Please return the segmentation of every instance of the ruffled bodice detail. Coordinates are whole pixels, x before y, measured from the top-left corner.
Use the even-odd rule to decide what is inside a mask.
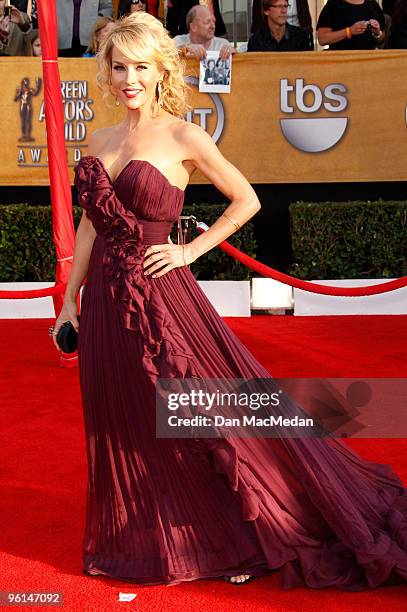
[[[103,267],[113,300],[120,313],[125,329],[140,332],[144,343],[143,360],[144,368],[154,382],[157,378],[188,377],[196,376],[191,353],[178,327],[165,306],[152,278],[143,274],[143,261],[148,245],[143,242],[143,222],[138,220],[134,212],[125,207],[116,195],[111,181],[101,161],[93,156],[84,156],[75,167],[75,186],[78,192],[78,201],[92,223],[98,235],[104,238]],[[168,222],[164,227],[168,229]]]

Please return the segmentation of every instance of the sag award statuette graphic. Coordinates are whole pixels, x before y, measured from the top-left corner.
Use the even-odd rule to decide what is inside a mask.
[[[20,105],[21,137],[17,140],[20,142],[31,142],[35,140],[31,135],[32,131],[32,125],[33,109],[32,98],[40,93],[42,86],[42,79],[39,77],[36,78],[35,88],[30,86],[30,81],[28,77],[24,77],[21,82],[20,86],[16,88],[16,93],[14,98],[14,102],[19,101]]]
[[[16,139],[17,149],[17,162],[19,168],[44,168],[48,166],[47,146],[46,142],[45,107],[43,92],[43,81],[39,76],[35,78],[35,86],[30,84],[30,78],[24,76],[14,95],[14,102],[19,102],[19,109],[21,125],[21,137]],[[93,104],[94,100],[89,89],[89,82],[85,79],[69,79],[60,83],[63,110],[65,150],[68,166],[72,166],[79,161],[81,154],[81,147],[86,145],[88,129],[94,118]],[[35,77],[30,77],[32,83]]]

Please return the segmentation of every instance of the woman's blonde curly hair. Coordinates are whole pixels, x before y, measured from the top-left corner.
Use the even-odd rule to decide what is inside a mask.
[[[183,78],[185,67],[185,63],[180,57],[174,42],[159,20],[147,13],[141,12],[135,12],[118,19],[114,26],[103,42],[96,56],[98,62],[99,70],[96,79],[98,87],[102,90],[104,99],[112,93],[110,88],[112,67],[111,62],[112,50],[114,46],[131,61],[139,62],[156,61],[158,70],[164,71],[160,97],[163,109],[177,117],[183,117],[190,108],[187,99],[188,87]]]

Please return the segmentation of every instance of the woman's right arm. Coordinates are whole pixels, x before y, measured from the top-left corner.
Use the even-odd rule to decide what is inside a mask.
[[[53,341],[56,348],[59,348],[56,342],[56,336],[62,324],[69,320],[77,332],[79,329],[79,323],[77,317],[77,296],[87,273],[91,253],[96,234],[93,226],[91,222],[86,216],[86,212],[83,211],[81,220],[76,233],[75,243],[72,266],[69,278],[65,292],[63,306],[54,326]]]
[[[86,211],[83,210],[81,219],[76,234],[72,265],[70,274],[65,291],[63,306],[54,326],[53,341],[57,349],[56,336],[62,324],[69,320],[73,325],[77,332],[79,328],[79,323],[77,317],[77,297],[83,282],[87,274],[90,257],[96,235],[96,232],[91,221],[86,215]],[[95,155],[100,148],[99,137],[97,132],[93,132],[89,141],[88,154]]]
[[[70,275],[66,289],[64,302],[76,302],[77,296],[87,273],[90,256],[96,235],[93,225],[86,215],[86,211],[84,210],[77,230],[76,235],[72,266]]]

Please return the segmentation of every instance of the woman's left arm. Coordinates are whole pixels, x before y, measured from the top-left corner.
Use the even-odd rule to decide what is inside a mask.
[[[191,123],[187,123],[182,127],[181,144],[185,151],[184,159],[192,162],[231,202],[224,212],[209,229],[184,246],[171,244],[163,245],[155,245],[146,250],[144,266],[147,274],[151,274],[155,277],[161,276],[173,268],[188,265],[234,233],[255,215],[260,210],[261,206],[254,189],[240,171],[223,156],[209,135],[200,127]]]
[[[230,203],[226,210],[206,232],[200,235],[187,245],[186,249],[193,261],[233,234],[238,228],[233,221],[240,227],[248,221],[260,210],[261,206],[254,189],[240,171],[223,156],[216,145],[206,131],[194,124],[187,123],[184,130],[185,145],[187,149],[187,159],[193,162],[196,167],[209,179],[211,183],[229,199]]]

